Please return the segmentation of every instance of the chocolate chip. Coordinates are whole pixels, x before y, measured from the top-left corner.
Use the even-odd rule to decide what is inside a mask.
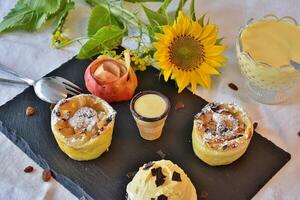
[[[162,173],[162,169],[163,168],[159,167],[156,172],[156,181],[155,182],[157,187],[159,187],[161,184],[162,186],[165,181],[165,177],[167,177]]]
[[[44,182],[47,182],[51,179],[52,175],[50,170],[46,169],[45,168],[42,174],[42,178]]]
[[[134,177],[137,172],[135,171],[130,171],[132,172],[128,172],[126,175],[127,177],[131,179],[132,178]]]
[[[208,197],[208,192],[204,191],[203,190],[200,194],[200,198],[205,199]]]
[[[175,110],[183,109],[185,106],[182,102],[177,102],[175,106]]]
[[[61,115],[60,111],[56,111],[55,114],[57,117],[60,117]]]
[[[258,125],[257,121],[256,123],[255,121],[253,124],[253,128],[255,131]]]
[[[153,166],[155,164],[153,162],[150,162],[146,163],[143,169],[146,170],[147,170]]]
[[[161,149],[155,152],[162,158],[162,159],[166,157],[166,155]]]
[[[157,170],[157,168],[153,168],[152,170],[151,168],[151,172],[152,176],[156,176]]]
[[[112,120],[113,116],[111,115],[108,117],[107,117],[105,126],[107,126]]]
[[[233,83],[229,83],[228,86],[230,88],[233,90],[237,91],[238,90],[238,86],[237,86]]]
[[[181,181],[181,177],[180,173],[179,173],[175,171],[174,170],[172,177],[173,182],[174,181],[181,182],[182,180]]]
[[[225,145],[222,146],[223,151],[224,150],[229,146],[225,144]]]
[[[167,200],[169,198],[163,194],[160,195],[160,197],[159,195],[157,200]]]
[[[163,184],[165,181],[165,179],[160,177],[157,177],[155,181],[156,186],[158,187],[162,185],[163,185]]]
[[[221,108],[221,106],[219,105],[214,105],[216,106],[212,106],[211,109],[213,112],[218,112]]]
[[[30,173],[35,169],[31,166],[27,166],[24,170],[25,173]]]
[[[160,167],[156,168],[151,169],[151,172],[152,176],[156,176],[156,178],[155,182],[157,187],[158,187],[164,183],[165,181],[165,177],[166,177],[162,172],[162,168]]]

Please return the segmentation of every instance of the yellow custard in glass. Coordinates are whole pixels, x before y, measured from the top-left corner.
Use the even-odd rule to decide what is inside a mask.
[[[160,117],[166,110],[167,105],[164,99],[158,95],[154,94],[146,94],[141,96],[135,101],[134,106],[135,111],[140,115],[147,118],[153,118]]]
[[[254,60],[267,63],[273,67],[278,67],[286,65],[289,65],[291,60],[300,63],[300,28],[294,24],[288,23],[287,22],[273,19],[271,20],[263,20],[252,24],[244,30],[241,36],[241,41],[243,46],[243,50],[249,53]]]

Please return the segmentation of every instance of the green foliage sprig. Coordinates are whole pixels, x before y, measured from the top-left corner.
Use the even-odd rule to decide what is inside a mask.
[[[164,25],[172,24],[176,18],[180,10],[182,10],[188,0],[180,0],[176,10],[174,14],[168,14],[167,10],[172,0],[125,0],[132,3],[140,3],[141,7],[148,19],[148,23],[144,23],[137,17],[137,13],[131,12],[122,7],[124,1],[120,0],[85,0],[92,8],[91,14],[88,21],[87,33],[87,37],[69,38],[63,33],[63,26],[70,10],[74,8],[74,4],[73,0],[18,0],[15,6],[4,18],[0,23],[0,33],[8,32],[17,30],[34,31],[38,30],[47,20],[54,18],[53,23],[54,28],[52,36],[52,46],[55,48],[61,48],[81,39],[87,39],[86,43],[82,46],[77,56],[78,59],[87,59],[100,53],[112,51],[121,44],[123,37],[128,36],[128,28],[132,26],[138,29],[139,33],[135,38],[138,44],[137,49],[134,50],[134,57],[137,63],[143,63],[143,68],[150,63],[154,50],[144,45],[142,37],[146,33],[149,37],[151,42],[155,41],[154,34],[161,32]],[[160,2],[161,4],[158,10],[152,10],[144,5],[145,2]],[[194,5],[196,1],[192,0],[189,8],[190,16],[194,21],[196,18]],[[205,14],[198,20],[203,26],[205,18]],[[222,41],[221,37],[218,42]]]

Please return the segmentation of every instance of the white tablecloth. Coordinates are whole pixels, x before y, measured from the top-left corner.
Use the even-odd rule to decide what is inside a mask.
[[[235,54],[234,43],[239,27],[252,17],[257,18],[269,13],[273,13],[279,16],[292,15],[300,22],[300,2],[296,0],[246,0],[242,1],[238,0],[214,1],[198,0],[196,9],[198,15],[207,12],[212,22],[219,24],[221,35],[226,37],[225,42],[230,47],[226,54],[229,58],[227,64],[222,70],[222,76],[214,78],[214,87],[210,90],[199,89],[197,94],[209,101],[235,102],[241,104],[255,121],[259,123],[257,131],[291,154],[292,158],[259,192],[253,199],[286,199],[293,200],[300,199],[300,138],[297,134],[300,129],[300,87],[298,87],[294,97],[284,104],[273,106],[260,104],[251,99],[246,93],[243,79],[240,73]],[[16,146],[0,133],[0,199],[77,199],[66,189],[53,179],[49,183],[44,183],[41,178],[42,169]],[[0,62],[29,77],[37,79],[59,66],[71,58],[78,52],[80,45],[76,44],[62,50],[57,50],[50,47],[51,30],[47,28],[52,25],[48,24],[38,33],[25,33],[19,32],[0,35]],[[81,1],[77,1],[76,7],[69,15],[66,26],[71,34],[76,35],[85,34],[86,21],[89,14],[89,7]],[[14,86],[0,84],[0,104],[3,104],[24,90],[24,86]],[[9,8],[13,7],[16,0],[0,1],[0,20],[7,13]],[[240,89],[236,92],[226,87],[229,82],[235,82]],[[32,174],[24,174],[23,169],[29,165],[34,166],[35,170]],[[136,6],[127,5],[131,10],[136,10]],[[1,72],[0,77],[5,77]]]

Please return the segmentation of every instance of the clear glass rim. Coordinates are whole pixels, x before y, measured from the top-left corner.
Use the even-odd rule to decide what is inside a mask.
[[[241,41],[241,37],[244,30],[254,23],[257,22],[261,21],[274,19],[279,21],[283,21],[287,23],[290,23],[298,27],[299,27],[298,23],[296,19],[290,16],[285,16],[280,18],[273,14],[268,14],[259,19],[260,20],[256,20],[253,18],[249,19],[244,26],[241,27],[239,31],[238,37],[236,41],[237,44],[239,49],[238,49],[240,53],[246,55],[251,61],[256,63],[262,66],[273,68],[274,67],[270,64],[266,62],[260,61],[256,61],[248,52],[244,51],[243,46]],[[278,67],[279,70],[287,67],[291,67],[293,65],[283,65]]]

